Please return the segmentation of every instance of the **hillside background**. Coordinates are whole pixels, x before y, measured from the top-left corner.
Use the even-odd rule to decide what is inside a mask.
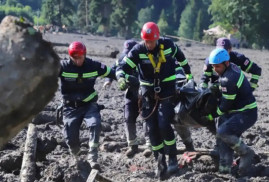
[[[235,0],[231,1],[213,0],[169,0],[165,1],[161,0],[0,0],[0,21],[7,15],[21,16],[30,20],[37,27],[42,26],[51,28],[53,27],[55,31],[74,32],[96,34],[104,36],[114,36],[126,38],[139,37],[141,28],[144,23],[148,21],[153,21],[158,23],[162,35],[171,35],[203,42],[213,44],[217,37],[231,35],[240,41],[239,46],[258,49],[269,49],[269,0]],[[223,30],[222,34],[208,36],[204,34],[204,30],[217,26],[218,24]]]

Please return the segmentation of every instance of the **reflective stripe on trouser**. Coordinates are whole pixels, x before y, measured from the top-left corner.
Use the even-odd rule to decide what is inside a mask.
[[[165,154],[172,155],[176,155],[177,150],[176,149],[176,145],[174,131],[172,127],[170,122],[173,120],[174,114],[174,104],[173,104],[169,102],[161,102],[158,106],[154,112],[146,121],[149,128],[149,136],[153,151],[161,151],[162,147],[161,146],[163,145],[165,152]],[[149,109],[142,108],[145,115],[147,115],[152,112],[153,107],[152,103]]]
[[[125,129],[127,140],[129,146],[138,144],[136,131],[136,120],[139,114],[138,109],[138,97],[136,92],[132,92],[128,89],[125,94],[125,100],[124,111],[125,125]]]
[[[254,109],[248,110],[247,110],[243,112],[233,113],[235,114],[224,115],[219,118],[217,125],[217,144],[219,148],[220,160],[220,164],[224,166],[226,166],[224,165],[230,166],[232,162],[234,150],[236,151],[236,146],[239,142],[239,138],[242,134],[245,131],[249,128],[254,125],[254,124],[257,120],[257,108]]]
[[[101,118],[99,109],[97,104],[94,104],[91,110],[88,111],[85,116],[85,120],[86,124],[90,131],[89,146],[88,162],[97,162],[98,156],[98,151],[99,141],[101,129]]]

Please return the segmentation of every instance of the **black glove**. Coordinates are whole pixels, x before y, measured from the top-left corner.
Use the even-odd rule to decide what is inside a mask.
[[[129,75],[127,79],[127,84],[131,87],[138,88],[140,84],[138,78],[134,77],[136,76]]]

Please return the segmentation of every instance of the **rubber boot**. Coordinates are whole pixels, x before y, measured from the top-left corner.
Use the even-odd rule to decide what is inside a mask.
[[[127,151],[126,151],[125,155],[130,158],[133,157],[137,152],[138,154],[138,145],[131,145]]]
[[[222,174],[231,174],[231,166],[223,165],[222,166],[220,163],[218,172]]]
[[[242,140],[239,146],[240,147],[236,146],[235,145],[234,150],[239,154],[240,158],[239,168],[239,172],[238,172],[240,177],[248,176],[249,172],[251,168],[252,161],[255,155],[255,152],[244,143],[243,144]]]
[[[251,169],[252,160],[255,155],[254,151],[251,149],[242,141],[237,136],[233,135],[222,135],[217,136],[219,137],[235,151],[240,157],[239,172],[239,176],[242,177],[246,176],[249,174],[249,170]]]
[[[100,170],[100,166],[98,162],[97,161],[98,157],[98,153],[97,148],[92,148],[88,155],[88,159],[87,160],[89,163],[92,169],[95,169]]]
[[[151,144],[149,140],[149,137],[145,137],[146,141],[146,145],[145,143],[146,147],[147,148],[143,151],[143,155],[146,157],[152,156],[151,155],[152,153]]]
[[[179,169],[178,160],[177,162],[177,158],[174,154],[173,156],[170,156],[169,159],[169,164],[167,169],[167,173],[170,174],[172,174],[178,171]]]

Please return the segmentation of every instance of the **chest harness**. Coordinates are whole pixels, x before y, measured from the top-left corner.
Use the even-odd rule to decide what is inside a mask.
[[[160,72],[161,64],[166,62],[166,59],[164,55],[164,45],[162,44],[161,43],[159,47],[160,51],[159,49],[159,54],[157,54],[156,62],[154,59],[152,54],[150,53],[148,53],[148,57],[154,69],[154,91],[157,95],[158,92],[159,94],[161,90],[160,83],[159,74]],[[157,65],[156,63],[157,61]]]
[[[161,64],[166,62],[166,59],[164,55],[164,45],[162,44],[160,44],[159,49],[160,49],[159,52],[155,58],[153,55],[154,54],[148,53],[147,55],[153,67],[154,71],[154,83],[153,83],[155,95],[154,94],[155,103],[153,108],[151,112],[148,116],[144,117],[141,115],[141,116],[144,120],[149,118],[154,112],[155,111],[160,100],[164,100],[172,97],[174,96],[170,96],[165,98],[160,98],[157,94],[161,92],[160,81],[159,75],[160,73]],[[141,107],[138,109],[140,110],[139,112],[141,113]],[[139,99],[139,102],[141,102],[141,99]],[[139,103],[140,107],[142,103]]]

